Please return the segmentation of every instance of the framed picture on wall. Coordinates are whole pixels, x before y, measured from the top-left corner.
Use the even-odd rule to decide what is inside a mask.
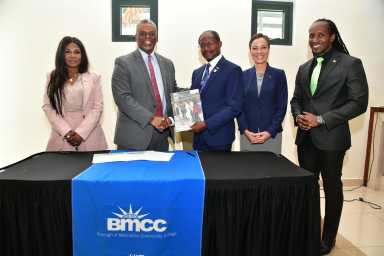
[[[136,27],[140,20],[149,19],[153,21],[158,25],[158,0],[112,0],[112,41],[115,42],[131,41],[135,41]]]
[[[252,0],[252,35],[256,33],[262,33],[268,36],[271,40],[271,44],[280,45],[292,45],[292,35],[293,13],[293,3],[285,1],[268,1]]]

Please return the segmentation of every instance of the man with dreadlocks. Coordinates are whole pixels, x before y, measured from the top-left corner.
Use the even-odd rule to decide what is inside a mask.
[[[351,145],[351,139],[348,121],[366,111],[368,100],[368,87],[365,72],[361,60],[350,56],[335,24],[330,19],[318,19],[311,26],[309,30],[309,44],[314,57],[300,66],[296,78],[294,94],[290,104],[295,123],[298,127],[296,141],[299,163],[301,167],[308,170],[317,175],[321,174],[322,178],[325,196],[325,213],[323,229],[320,247],[320,254],[324,255],[329,253],[334,247],[343,204],[343,194],[341,178],[344,155]]]

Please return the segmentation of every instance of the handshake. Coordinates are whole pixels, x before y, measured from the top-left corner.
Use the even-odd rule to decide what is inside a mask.
[[[150,124],[156,129],[160,132],[162,132],[166,129],[172,125],[172,123],[171,119],[165,116],[153,116],[150,121]]]

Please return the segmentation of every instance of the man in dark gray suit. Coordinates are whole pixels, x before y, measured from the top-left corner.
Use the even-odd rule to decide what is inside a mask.
[[[168,151],[168,138],[171,134],[170,126],[173,124],[170,94],[176,90],[175,70],[172,61],[154,52],[157,41],[157,28],[155,23],[149,20],[141,20],[137,26],[136,33],[136,40],[138,48],[130,54],[119,57],[115,60],[115,65],[112,77],[112,90],[114,99],[118,109],[118,114],[114,141],[118,149],[156,150],[161,151]]]
[[[331,21],[326,19],[319,19],[312,24],[309,30],[309,45],[315,57],[301,65],[296,76],[295,90],[291,103],[291,108],[295,123],[299,128],[297,132],[296,143],[298,147],[298,159],[301,167],[310,171],[317,175],[321,173],[325,195],[325,214],[320,251],[321,255],[328,254],[334,247],[343,204],[343,191],[341,179],[344,155],[351,145],[351,139],[348,121],[353,118],[365,112],[368,104],[368,87],[365,72],[361,60],[351,56],[349,54],[335,24]]]

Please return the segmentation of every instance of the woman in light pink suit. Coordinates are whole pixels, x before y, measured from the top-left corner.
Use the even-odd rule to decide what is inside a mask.
[[[100,125],[100,121],[103,105],[102,92],[100,82],[100,76],[88,71],[89,64],[85,49],[80,40],[74,37],[67,37],[62,39],[57,49],[55,63],[55,69],[48,75],[46,91],[44,95],[44,100],[43,109],[52,127],[51,134],[47,147],[47,151],[86,151],[103,150],[107,149],[107,145],[104,133]]]

